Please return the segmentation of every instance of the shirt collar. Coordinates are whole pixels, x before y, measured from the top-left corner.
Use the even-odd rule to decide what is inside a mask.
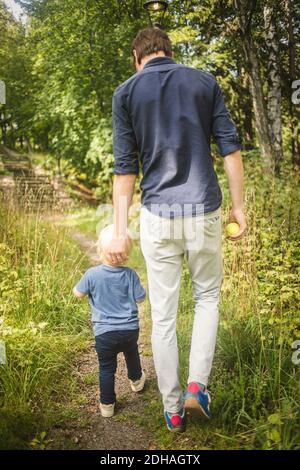
[[[144,69],[150,67],[160,65],[172,64],[176,64],[176,62],[171,58],[167,56],[159,56],[150,60],[145,64]]]
[[[120,271],[124,270],[125,267],[123,266],[111,266],[107,264],[103,263],[102,264],[101,266],[105,269],[111,271]]]

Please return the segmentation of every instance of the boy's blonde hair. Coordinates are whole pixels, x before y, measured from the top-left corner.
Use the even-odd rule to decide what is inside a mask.
[[[114,236],[114,225],[112,224],[108,226],[101,230],[97,243],[97,253],[100,258],[102,262],[104,257],[105,257],[107,248],[109,244]],[[132,239],[128,230],[127,231],[126,242],[127,250],[127,254],[129,257],[132,247]]]

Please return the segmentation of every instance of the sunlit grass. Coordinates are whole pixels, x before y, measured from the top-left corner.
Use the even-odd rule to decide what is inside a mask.
[[[49,426],[53,414],[57,412],[56,405],[63,397],[72,395],[72,368],[77,355],[86,347],[89,336],[89,315],[87,305],[75,302],[71,290],[85,265],[82,254],[76,244],[70,239],[65,229],[43,221],[39,214],[33,215],[18,213],[16,209],[0,206],[1,223],[0,234],[0,339],[6,345],[7,363],[0,366],[0,448],[25,447],[29,445],[28,434]]]

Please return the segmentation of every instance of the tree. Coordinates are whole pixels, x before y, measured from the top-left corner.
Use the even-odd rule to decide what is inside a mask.
[[[9,145],[18,145],[27,140],[33,148],[52,153],[58,160],[65,159],[81,172],[85,172],[92,180],[102,173],[107,175],[111,159],[111,99],[116,87],[134,73],[131,57],[131,42],[138,29],[147,25],[147,17],[140,0],[113,0],[109,2],[102,0],[17,0],[27,11],[30,20],[25,27],[15,20],[0,1],[0,22],[2,38],[0,44],[0,78],[8,83],[8,104],[0,108],[2,137]],[[268,170],[279,172],[281,166],[290,154],[294,163],[300,163],[299,150],[299,109],[291,102],[292,82],[300,77],[298,55],[300,8],[294,0],[275,1],[247,0],[172,0],[165,27],[173,39],[176,60],[211,72],[220,83],[226,102],[241,135],[246,149],[258,147]]]
[[[277,26],[276,19],[278,8],[277,2],[266,2],[263,7],[265,28],[265,34],[267,49],[267,68],[268,90],[268,115],[270,131],[270,135],[272,140],[272,148],[275,172],[279,172],[281,162],[283,157],[282,148],[282,131],[281,108],[281,80],[279,56],[279,44],[276,27]]]
[[[235,6],[239,23],[239,35],[243,48],[245,56],[245,62],[250,81],[250,88],[253,101],[253,105],[256,122],[256,127],[263,158],[268,169],[271,170],[273,167],[273,149],[269,123],[267,104],[264,96],[263,87],[263,81],[261,67],[256,45],[253,38],[252,29],[253,14],[256,6],[256,2],[252,0],[250,10],[248,0],[235,0]]]
[[[285,0],[284,5],[285,11],[284,11],[286,19],[284,23],[284,27],[287,32],[287,66],[288,74],[282,77],[285,81],[287,93],[289,120],[288,126],[289,125],[291,132],[291,146],[292,162],[300,166],[300,132],[299,123],[300,119],[299,112],[292,102],[292,96],[293,90],[292,85],[299,77],[299,60],[297,70],[297,43],[299,52],[299,46],[300,40],[299,33],[300,7],[296,8],[296,6],[292,0]],[[298,24],[297,34],[296,31],[295,24]]]
[[[94,139],[101,123],[105,122],[110,127],[112,93],[119,84],[134,72],[129,52],[131,39],[138,28],[137,17],[141,15],[142,5],[135,1],[124,2],[124,10],[120,8],[120,3],[116,0],[109,2],[102,0],[67,0],[63,2],[56,0],[50,2],[43,0],[35,0],[28,2],[20,1],[30,17],[27,33],[27,43],[32,59],[32,79],[34,91],[34,102],[31,122],[35,145],[54,154],[59,158],[66,158],[83,171],[87,168],[91,178],[101,170],[101,158],[104,158],[99,148],[99,163],[91,165],[88,155]]]

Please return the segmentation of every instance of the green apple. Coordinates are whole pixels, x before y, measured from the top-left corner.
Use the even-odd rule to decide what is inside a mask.
[[[226,227],[226,233],[227,237],[230,237],[234,236],[240,231],[240,227],[238,223],[232,222],[234,223],[229,223]]]

